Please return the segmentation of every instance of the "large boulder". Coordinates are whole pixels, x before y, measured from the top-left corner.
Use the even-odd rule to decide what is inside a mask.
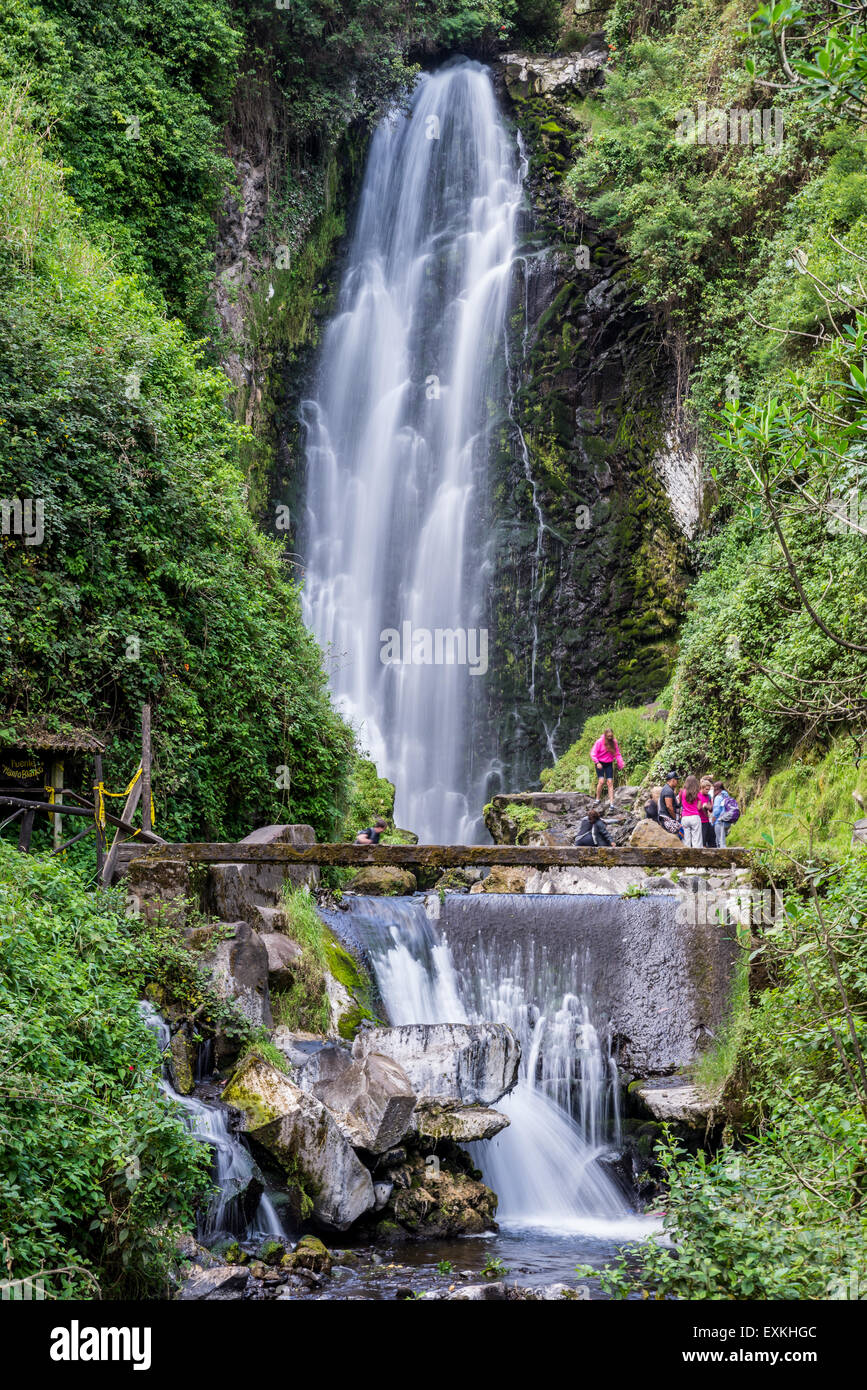
[[[285,989],[290,987],[294,979],[303,953],[301,948],[295,941],[279,932],[260,933],[260,938],[266,950],[268,961],[268,981],[271,989]]]
[[[206,891],[206,904],[209,912],[223,920],[246,919],[254,928],[263,925],[257,907],[277,907],[285,884],[312,885],[319,881],[319,869],[313,865],[292,867],[277,863],[228,863],[212,865],[209,870]],[[282,843],[302,848],[316,843],[315,831],[308,825],[273,825],[260,828],[242,839],[241,844],[260,845]]]
[[[631,834],[629,840],[630,845],[642,848],[657,847],[670,850],[680,846],[681,842],[678,837],[665,830],[660,824],[649,818],[638,821]]]
[[[448,1139],[458,1143],[465,1143],[486,1140],[494,1137],[510,1124],[509,1117],[500,1111],[482,1106],[448,1106],[430,1102],[423,1102],[416,1111],[414,1125],[417,1134],[437,1140]]]
[[[190,865],[186,860],[150,860],[145,856],[129,861],[125,884],[128,903],[134,913],[142,915],[149,923],[160,922],[164,925],[181,928],[185,925],[188,906],[194,895],[191,882]]]
[[[483,879],[473,884],[470,889],[470,893],[507,893],[518,894],[526,892],[526,885],[530,870],[525,868],[496,865],[491,868],[489,874]]]
[[[634,1092],[656,1121],[684,1126],[688,1129],[706,1129],[720,1101],[719,1094],[694,1085],[647,1085],[635,1087]]]
[[[200,1270],[184,1282],[176,1296],[179,1301],[222,1301],[243,1299],[250,1280],[250,1271],[244,1265],[226,1265],[215,1268]]]
[[[867,818],[861,818],[854,822],[851,844],[855,847],[863,846],[867,845]]]
[[[452,1149],[440,1160],[434,1155],[410,1152],[402,1163],[386,1169],[383,1180],[391,1184],[391,1191],[378,1216],[375,1232],[377,1242],[391,1244],[396,1241],[448,1238],[463,1235],[478,1235],[496,1228],[494,1221],[497,1204],[496,1194],[475,1176],[471,1160],[459,1150]]]
[[[267,951],[261,939],[245,920],[221,922],[187,932],[187,943],[192,949],[202,951],[200,962],[208,975],[213,989],[221,997],[232,1001],[254,1026],[272,1027],[272,1021],[268,986],[269,966]]]
[[[516,1086],[521,1053],[519,1040],[506,1024],[482,1023],[478,1024],[411,1024],[391,1028],[377,1027],[362,1028],[355,1040],[352,1051],[355,1058],[361,1060],[373,1053],[384,1054],[400,1064],[420,1100],[479,1105],[491,1105]]]
[[[285,1075],[256,1054],[250,1054],[236,1071],[222,1094],[225,1102],[241,1110],[251,1142],[265,1150],[312,1203],[312,1213],[326,1225],[344,1231],[376,1203],[369,1171],[363,1166],[332,1115],[316,1097],[293,1084]]]
[[[371,1052],[358,1061],[345,1048],[331,1047],[319,1051],[301,1071],[301,1085],[323,1103],[336,1118],[343,1133],[353,1145],[381,1155],[398,1144],[410,1126],[416,1102],[416,1095],[403,1068],[389,1056]]]
[[[417,890],[417,879],[411,871],[393,866],[371,866],[360,869],[353,877],[347,886],[347,891],[370,896],[396,896],[412,894]]]

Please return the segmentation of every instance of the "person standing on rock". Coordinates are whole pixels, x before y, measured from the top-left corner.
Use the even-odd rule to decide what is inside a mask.
[[[591,809],[580,823],[574,842],[576,846],[610,847],[613,843],[607,827],[599,811]]]
[[[702,825],[702,843],[704,848],[716,848],[715,828],[711,821],[711,815],[713,800],[713,779],[709,776],[703,776],[700,780],[700,818]]]
[[[700,783],[694,775],[689,775],[685,780],[681,797],[681,823],[683,830],[684,846],[691,848],[703,848],[702,822],[700,812],[702,807]]]
[[[604,784],[607,780],[609,808],[614,810],[614,762],[622,771],[624,763],[617,741],[609,727],[592,747],[590,756],[596,770],[597,782],[596,799],[601,802]]]

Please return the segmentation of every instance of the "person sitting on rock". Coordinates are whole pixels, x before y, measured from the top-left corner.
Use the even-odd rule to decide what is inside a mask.
[[[662,788],[659,786],[655,786],[650,789],[649,798],[644,807],[645,817],[659,823],[659,816],[658,803]]]
[[[590,756],[595,768],[597,780],[596,800],[601,801],[604,786],[607,781],[609,804],[609,809],[614,810],[614,762],[623,771],[624,761],[612,729],[607,728],[599,739],[594,743]]]
[[[591,809],[580,823],[574,842],[576,846],[612,847],[612,839],[600,812]]]
[[[658,803],[658,822],[665,830],[681,839],[683,838],[683,832],[679,820],[679,803],[677,792],[679,781],[678,773],[673,769],[668,774],[660,792]]]
[[[375,819],[373,826],[364,829],[359,832],[355,839],[355,844],[369,844],[374,845],[378,843],[382,834],[387,828],[387,822],[381,817]]]

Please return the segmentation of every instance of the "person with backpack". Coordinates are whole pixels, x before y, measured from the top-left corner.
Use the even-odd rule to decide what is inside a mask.
[[[620,771],[624,769],[624,761],[612,729],[607,728],[593,746],[590,755],[596,771],[597,779],[596,799],[601,802],[603,789],[607,780],[609,803],[609,809],[614,810],[614,766],[615,760]]]
[[[714,798],[711,819],[714,829],[716,846],[720,848],[725,847],[727,835],[730,826],[739,818],[740,808],[735,798],[730,795],[722,782],[715,782],[713,786]]]
[[[599,811],[591,809],[580,823],[574,842],[576,846],[610,847],[612,843],[610,833]]]

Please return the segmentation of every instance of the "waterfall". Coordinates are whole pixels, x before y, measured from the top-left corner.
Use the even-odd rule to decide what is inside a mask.
[[[246,1190],[255,1167],[249,1152],[229,1129],[227,1111],[193,1096],[182,1096],[169,1081],[167,1064],[163,1062],[160,1086],[164,1093],[183,1113],[184,1121],[194,1138],[210,1145],[217,1191],[206,1212],[199,1218],[197,1234],[200,1241],[212,1242],[221,1234],[258,1234],[285,1237],[277,1212],[265,1193],[261,1196],[253,1223],[246,1223],[235,1208],[236,1200]],[[155,1035],[161,1055],[165,1053],[171,1038],[169,1026],[150,1002],[143,999],[138,1006],[142,1020]]]
[[[592,996],[581,987],[587,971],[580,955],[551,945],[533,932],[505,933],[500,946],[496,932],[443,930],[439,896],[383,900],[359,897],[350,900],[349,925],[354,939],[363,941],[391,1024],[490,1021],[507,1022],[521,1039],[521,1077],[515,1090],[497,1105],[510,1116],[511,1126],[493,1140],[470,1146],[486,1180],[499,1197],[498,1220],[505,1225],[634,1237],[643,1226],[603,1162],[620,1137],[617,1075],[605,1021],[595,1017]],[[504,911],[518,915],[525,899],[476,894],[470,898],[446,899],[478,922]]]
[[[396,817],[426,841],[477,840],[486,776],[473,735],[482,727],[488,634],[484,624],[484,524],[488,450],[493,425],[505,417],[505,329],[522,173],[498,112],[488,72],[462,59],[418,80],[408,113],[392,112],[373,135],[336,315],[324,335],[313,398],[303,403],[307,466],[305,618],[330,659],[332,691],[380,769],[397,787]]]

